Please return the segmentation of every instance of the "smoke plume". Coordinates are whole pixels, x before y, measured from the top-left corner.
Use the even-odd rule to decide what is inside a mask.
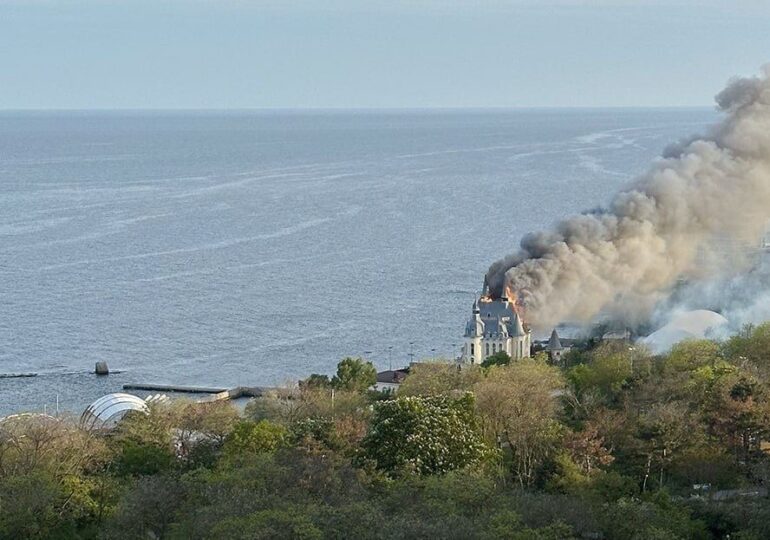
[[[770,215],[770,65],[761,77],[733,79],[715,99],[724,117],[708,134],[668,148],[646,173],[613,197],[608,208],[590,211],[559,222],[553,230],[528,234],[522,239],[520,251],[493,264],[486,275],[493,296],[500,296],[507,282],[524,306],[527,320],[537,328],[544,329],[559,322],[588,322],[600,314],[612,314],[630,325],[645,320],[659,304],[667,299],[678,283],[721,280],[745,271],[751,263],[749,247],[755,247],[764,234]]]

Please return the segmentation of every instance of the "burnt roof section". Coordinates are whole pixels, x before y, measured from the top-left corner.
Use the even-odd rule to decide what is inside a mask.
[[[506,299],[498,299],[492,300],[482,299],[474,303],[474,314],[469,320],[466,326],[466,337],[480,336],[511,337],[522,337],[527,334],[521,319],[515,310],[513,304]]]

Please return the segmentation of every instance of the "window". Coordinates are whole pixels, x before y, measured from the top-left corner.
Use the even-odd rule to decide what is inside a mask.
[[[485,352],[486,356],[489,356],[490,353],[489,348],[489,343],[486,343],[485,346]]]
[[[471,356],[475,356],[475,348],[473,343],[471,343],[470,346],[470,354]]]

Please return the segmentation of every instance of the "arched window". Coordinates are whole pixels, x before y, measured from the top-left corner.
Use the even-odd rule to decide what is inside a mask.
[[[486,343],[485,346],[485,355],[488,356],[489,356],[490,352],[489,351],[489,343]]]
[[[473,343],[471,343],[470,346],[470,354],[471,356],[475,356],[475,348]]]

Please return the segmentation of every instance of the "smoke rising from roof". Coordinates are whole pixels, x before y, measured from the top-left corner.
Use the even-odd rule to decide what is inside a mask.
[[[519,251],[493,264],[486,275],[493,296],[500,296],[507,281],[525,306],[527,320],[537,328],[546,328],[562,321],[589,322],[598,314],[609,314],[632,325],[644,321],[682,279],[694,282],[722,279],[745,271],[751,262],[746,247],[757,245],[765,231],[770,214],[770,65],[761,77],[733,79],[715,99],[725,117],[707,134],[668,148],[647,173],[614,196],[608,208],[590,211],[559,222],[552,230],[526,234]]]

